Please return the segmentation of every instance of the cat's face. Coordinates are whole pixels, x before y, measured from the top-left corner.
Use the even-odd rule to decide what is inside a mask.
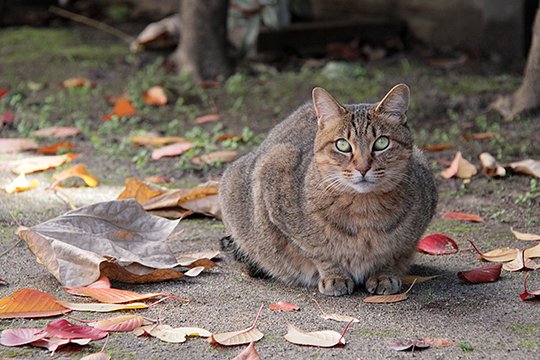
[[[382,192],[390,191],[406,177],[406,170],[413,148],[411,134],[407,127],[405,114],[408,102],[408,88],[404,84],[402,88],[395,88],[378,104],[364,104],[345,107],[340,105],[327,93],[314,94],[314,101],[319,123],[319,128],[315,142],[314,155],[323,179],[321,185],[325,190],[354,191],[359,193]]]

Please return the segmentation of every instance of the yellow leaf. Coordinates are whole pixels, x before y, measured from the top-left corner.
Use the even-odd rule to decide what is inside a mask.
[[[53,179],[54,179],[60,182],[71,177],[78,177],[82,179],[89,187],[95,187],[99,184],[99,180],[97,180],[94,176],[89,173],[87,168],[85,164],[78,164],[76,165],[64,170],[57,174],[53,175]]]
[[[39,180],[35,179],[31,181],[29,181],[26,177],[24,173],[21,173],[18,177],[4,187],[5,191],[10,194],[16,192],[20,192],[30,190],[35,188],[39,186]]]
[[[56,301],[61,305],[71,310],[77,311],[100,312],[109,312],[121,310],[134,309],[143,309],[148,308],[148,305],[141,303],[117,304],[91,303],[74,303],[63,301]]]
[[[540,240],[540,235],[535,234],[525,233],[517,231],[512,228],[511,227],[511,231],[518,240],[532,241],[536,241]]]

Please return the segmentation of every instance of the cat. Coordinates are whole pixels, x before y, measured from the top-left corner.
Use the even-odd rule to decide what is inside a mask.
[[[401,290],[401,276],[406,272],[415,252],[415,246],[428,225],[434,213],[438,198],[433,176],[421,151],[414,146],[406,117],[409,101],[409,87],[398,83],[376,104],[341,105],[324,89],[317,87],[312,92],[313,103],[303,105],[275,127],[257,149],[241,157],[227,168],[221,180],[219,193],[223,220],[227,236],[221,240],[222,248],[247,264],[252,275],[260,275],[277,279],[287,284],[317,287],[322,294],[336,296],[352,294],[356,286],[364,285],[371,294],[394,294]]]

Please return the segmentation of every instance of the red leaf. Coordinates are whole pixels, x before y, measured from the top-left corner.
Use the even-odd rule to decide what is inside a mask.
[[[473,284],[485,283],[490,282],[494,282],[498,280],[500,276],[502,268],[502,264],[495,264],[488,266],[482,267],[467,271],[462,272],[458,272],[458,277],[464,281]]]
[[[4,124],[9,125],[13,124],[14,118],[14,113],[12,112],[3,112],[5,113],[0,113],[0,127]]]
[[[442,215],[443,219],[457,220],[461,221],[478,222],[484,222],[484,220],[479,215],[467,213],[459,212],[447,212]]]
[[[301,308],[300,307],[294,304],[280,301],[281,302],[279,302],[275,304],[270,304],[269,307],[270,310],[274,310],[288,312],[297,311]]]
[[[424,252],[433,255],[445,255],[457,253],[459,249],[458,246],[454,240],[442,234],[432,234],[425,237],[417,243],[416,247],[417,251]],[[449,243],[453,249],[448,249],[447,246]]]
[[[60,319],[48,323],[45,330],[51,337],[55,337],[65,339],[87,339],[98,340],[103,338],[107,336],[108,332],[90,326],[86,326],[76,325],[71,323],[64,319]]]
[[[530,298],[533,299],[539,296],[540,296],[540,290],[537,290],[529,292],[527,289],[527,280],[529,276],[529,272],[527,272],[524,279],[524,291],[523,293],[519,295],[522,301],[523,299],[524,301]]]
[[[9,90],[5,89],[0,89],[0,99],[2,98],[9,93]]]
[[[47,336],[47,333],[41,329],[33,328],[16,328],[14,329],[9,329],[3,330],[0,336],[0,344],[4,346],[17,346],[27,344],[41,339]]]

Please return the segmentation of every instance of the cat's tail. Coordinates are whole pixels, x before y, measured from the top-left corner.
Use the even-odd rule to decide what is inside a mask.
[[[272,277],[242,251],[239,246],[235,241],[231,234],[220,239],[220,246],[223,251],[232,255],[236,261],[244,263],[250,276],[260,278],[268,278]]]

